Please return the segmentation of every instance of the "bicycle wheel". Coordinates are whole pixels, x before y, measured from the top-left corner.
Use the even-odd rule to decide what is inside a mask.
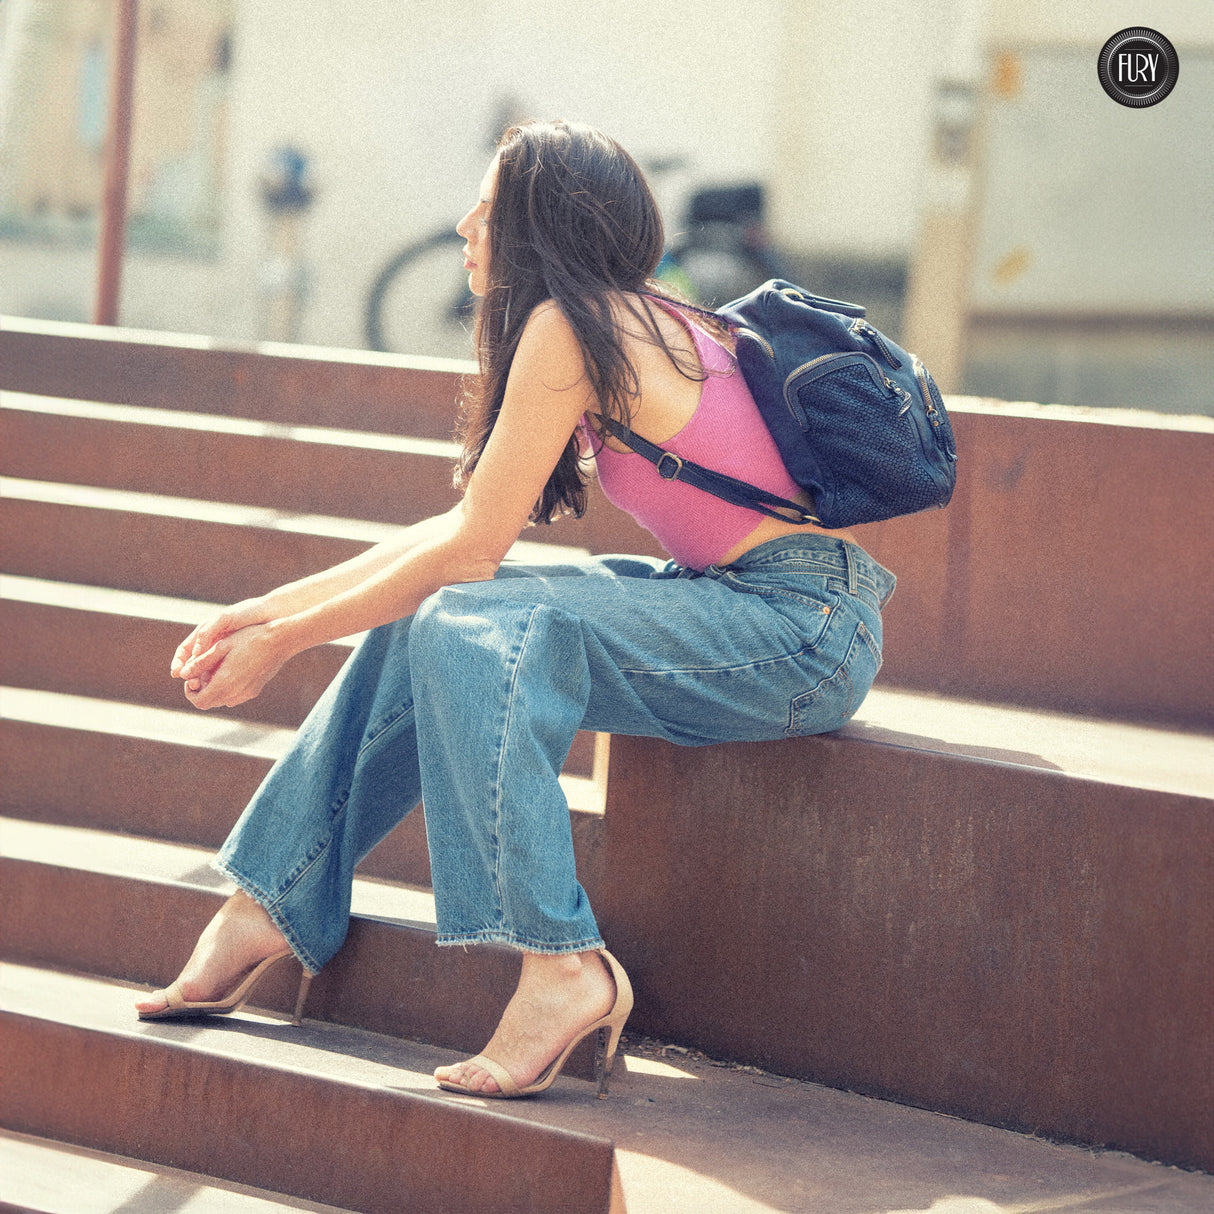
[[[467,288],[467,275],[459,252],[464,240],[453,230],[439,232],[401,250],[381,270],[368,292],[364,320],[365,339],[370,349],[389,352],[466,359],[472,358],[475,299]]]

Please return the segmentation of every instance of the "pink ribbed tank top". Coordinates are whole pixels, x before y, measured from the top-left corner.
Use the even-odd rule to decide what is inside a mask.
[[[679,565],[702,570],[716,561],[759,526],[763,516],[754,511],[727,503],[704,491],[678,481],[662,479],[653,465],[635,452],[620,453],[604,446],[586,423],[601,485],[606,496],[653,534]],[[800,491],[784,467],[776,447],[730,351],[671,306],[655,300],[683,322],[691,334],[702,369],[707,372],[697,409],[681,431],[660,445],[675,454],[790,499]]]

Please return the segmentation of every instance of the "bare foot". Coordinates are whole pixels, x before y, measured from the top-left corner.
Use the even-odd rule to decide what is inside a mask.
[[[552,956],[524,953],[519,984],[483,1054],[505,1068],[519,1088],[533,1083],[578,1033],[610,1012],[616,999],[615,983],[602,958],[595,952]],[[452,1082],[474,1092],[498,1093],[499,1085],[489,1073],[469,1060],[435,1070],[436,1080]]]
[[[262,906],[239,890],[229,898],[206,927],[178,979],[184,1000],[192,1001],[220,999],[234,989],[243,977],[268,956],[285,948],[287,942]],[[169,1005],[165,990],[158,990],[135,1004],[138,1013],[159,1012]]]

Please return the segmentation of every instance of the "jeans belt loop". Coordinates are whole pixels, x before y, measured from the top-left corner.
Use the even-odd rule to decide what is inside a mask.
[[[858,583],[855,555],[851,545],[845,542],[843,546],[847,569],[848,595],[856,596]]]

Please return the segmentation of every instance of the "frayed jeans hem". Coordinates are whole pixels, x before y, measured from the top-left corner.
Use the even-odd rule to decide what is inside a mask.
[[[299,941],[291,927],[268,895],[242,874],[219,857],[212,859],[212,865],[215,869],[237,885],[239,889],[261,906],[281,933],[306,972],[314,978],[324,966],[315,961]]]
[[[580,942],[561,944],[523,939],[514,933],[497,930],[485,930],[479,932],[463,934],[439,934],[436,940],[438,947],[466,947],[472,945],[494,944],[503,945],[519,951],[549,956],[566,955],[604,950],[605,945],[601,937],[589,938]]]

